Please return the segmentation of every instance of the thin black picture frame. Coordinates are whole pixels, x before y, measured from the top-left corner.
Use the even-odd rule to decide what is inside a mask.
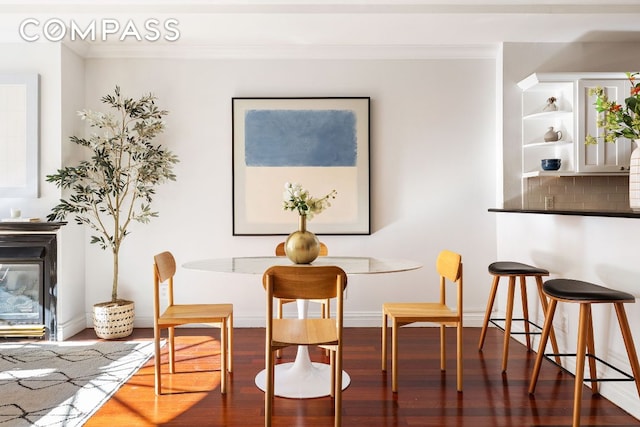
[[[337,190],[337,197],[331,201],[333,205],[307,223],[309,230],[320,235],[371,235],[370,193],[370,97],[262,97],[258,98],[234,97],[232,101],[232,176],[233,235],[287,235],[297,228],[296,214],[281,208],[285,182],[299,183],[315,197],[321,197],[333,190]],[[296,153],[300,150],[305,152],[305,158],[314,160],[308,163],[297,163]],[[324,154],[310,155],[309,146],[324,150]],[[336,140],[346,139],[347,143],[335,142],[333,136],[337,134]],[[354,156],[348,149],[353,145]],[[321,164],[313,164],[316,158]]]

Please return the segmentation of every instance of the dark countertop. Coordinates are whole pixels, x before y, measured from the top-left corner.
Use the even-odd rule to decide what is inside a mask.
[[[565,210],[545,210],[523,209],[509,209],[489,208],[488,212],[494,212],[535,214],[556,215],[586,216],[610,217],[625,218],[640,218],[640,212],[628,211],[607,211]]]

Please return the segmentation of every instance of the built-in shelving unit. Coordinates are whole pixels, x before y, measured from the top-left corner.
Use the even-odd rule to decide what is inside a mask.
[[[522,178],[543,176],[606,175],[627,175],[630,153],[630,142],[621,138],[616,144],[601,144],[585,147],[584,142],[587,134],[595,134],[599,131],[596,125],[597,115],[593,106],[593,98],[588,95],[589,89],[596,86],[603,87],[610,98],[621,102],[626,90],[626,77],[624,73],[534,73],[518,83],[522,93],[522,115],[521,119],[522,133]],[[561,168],[556,171],[543,171],[541,165],[541,159],[557,158],[561,159]],[[545,142],[544,135],[550,128],[563,134],[558,141]],[[555,104],[557,108],[555,111],[544,111],[550,97],[556,98]]]
[[[519,85],[523,91],[522,96],[522,152],[523,176],[536,176],[542,173],[549,175],[555,175],[575,171],[573,150],[575,133],[575,98],[574,81],[558,81],[548,80],[549,76],[536,74],[522,81]],[[561,168],[557,171],[543,171],[541,167],[541,159],[561,158]],[[545,133],[551,129],[555,132],[561,132],[561,138],[557,141],[547,142],[544,138]],[[545,111],[550,97],[555,97],[555,111]]]

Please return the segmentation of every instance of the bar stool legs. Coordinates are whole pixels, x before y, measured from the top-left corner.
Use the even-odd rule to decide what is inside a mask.
[[[494,276],[492,283],[492,287],[490,293],[489,299],[487,305],[482,328],[481,331],[478,348],[481,350],[484,344],[488,327],[490,320],[492,310],[497,292],[500,276]]]
[[[507,368],[510,340],[513,320],[513,311],[516,282],[516,277],[519,277],[519,281],[523,315],[523,319],[516,319],[523,321],[527,348],[531,352],[531,335],[541,333],[530,331],[530,325],[538,326],[529,321],[528,302],[526,287],[526,277],[531,276],[535,277],[537,289],[543,312],[547,311],[547,299],[542,290],[542,275],[548,275],[548,271],[524,264],[512,262],[494,262],[489,267],[489,272],[494,276],[480,336],[478,348],[482,350],[486,336],[488,324],[500,319],[490,319],[499,283],[501,277],[508,277],[508,283],[507,302],[505,318],[503,347],[502,372],[506,372]],[[552,328],[550,333],[553,350],[558,354],[558,348],[555,333]],[[555,360],[560,364],[560,360],[557,355]]]
[[[543,293],[543,282],[541,276],[536,276],[536,281],[537,289],[540,301],[543,309],[543,313],[545,313],[545,320],[549,304],[547,296]],[[554,357],[557,364],[561,365],[560,357],[556,355],[560,352],[559,351],[558,346],[554,329],[551,322],[550,329],[550,333],[552,349],[556,356]]]
[[[636,302],[632,295],[580,281],[563,279],[556,279],[545,282],[544,291],[550,298],[543,328],[538,352],[532,374],[529,389],[529,394],[534,394],[546,345],[552,329],[552,323],[558,301],[580,304],[578,334],[576,354],[576,367],[574,389],[573,427],[578,427],[580,423],[581,401],[584,381],[590,382],[593,395],[599,393],[598,382],[607,380],[597,379],[596,362],[595,351],[591,304],[596,303],[613,303],[632,371],[633,377],[627,376],[629,380],[633,380],[640,397],[640,367],[624,307],[624,302]],[[589,359],[590,378],[584,380],[585,359]]]
[[[538,353],[534,365],[529,390],[529,395],[534,393],[543,357],[544,350],[549,336],[551,327],[557,304],[557,300],[551,299],[549,303],[541,336]]]
[[[640,364],[638,361],[638,357],[630,329],[625,309],[623,303],[616,303],[614,305],[619,324],[620,324],[621,332],[627,353],[630,360],[632,371],[639,397],[640,397]]]

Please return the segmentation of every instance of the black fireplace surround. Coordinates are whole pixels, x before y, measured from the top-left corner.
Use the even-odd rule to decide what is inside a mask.
[[[10,337],[25,336],[56,340],[57,322],[56,310],[57,304],[57,236],[55,232],[63,223],[13,224],[1,223],[0,229],[0,290],[3,294],[5,306],[0,314],[0,336]],[[22,304],[22,309],[19,305],[13,310],[6,307],[7,299]],[[13,291],[15,295],[7,298]]]

